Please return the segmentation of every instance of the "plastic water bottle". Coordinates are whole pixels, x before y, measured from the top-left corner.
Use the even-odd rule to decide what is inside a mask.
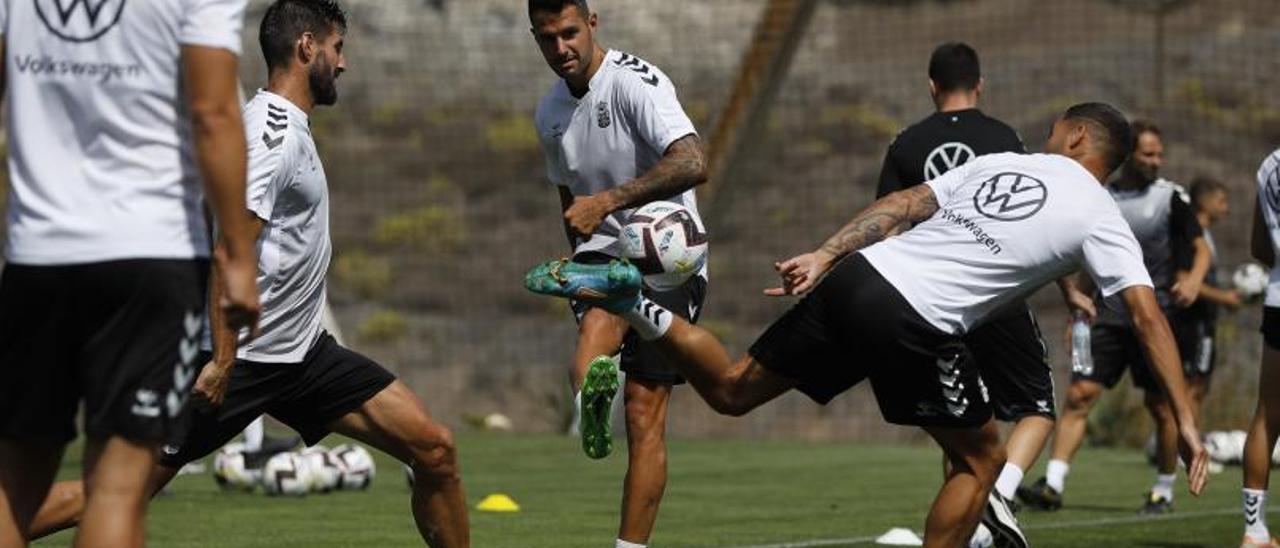
[[[1091,349],[1091,329],[1084,314],[1076,311],[1072,324],[1071,333],[1072,350],[1071,354],[1072,372],[1087,376],[1093,373],[1093,361]]]

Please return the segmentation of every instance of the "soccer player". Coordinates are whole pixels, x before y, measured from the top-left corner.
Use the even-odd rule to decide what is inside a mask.
[[[213,303],[225,329],[255,326],[260,305],[253,275],[257,258],[245,209],[245,141],[235,87],[245,0],[135,0],[89,3],[14,2],[0,2],[0,55],[5,67],[0,88],[8,87],[9,182],[6,263],[0,283],[0,480],[0,546],[21,546],[59,468],[66,444],[76,437],[77,410],[84,401],[86,499],[76,546],[138,547],[143,543],[148,479],[162,444],[184,430],[204,306],[210,249],[201,199],[203,193],[221,226],[219,300]]]
[[[1012,499],[1025,471],[1034,463],[1052,431],[1055,409],[1052,378],[1046,348],[1032,311],[1019,301],[994,314],[988,322],[965,335],[964,339],[991,398],[996,419],[1015,423],[1005,447],[1008,458],[996,483],[984,520],[987,527],[1005,543],[1023,547],[1026,543],[1006,502]],[[965,43],[944,43],[935,49],[929,61],[929,87],[937,112],[903,131],[888,148],[880,176],[877,199],[935,178],[981,155],[1003,152],[1026,152],[1021,139],[1011,127],[977,109],[984,85],[977,52]]]
[[[548,178],[559,190],[566,230],[576,262],[606,263],[620,256],[619,230],[630,211],[656,199],[681,203],[691,213],[697,231],[703,232],[693,188],[707,179],[703,148],[695,129],[679,103],[674,85],[661,70],[636,56],[616,50],[607,50],[595,39],[599,21],[585,0],[528,0],[533,35],[548,65],[560,78],[539,103],[534,121],[546,156]],[[591,458],[602,458],[611,452],[610,407],[618,383],[615,363],[608,357],[621,350],[621,368],[626,374],[624,401],[629,463],[624,485],[621,522],[616,546],[629,548],[645,546],[652,531],[667,479],[665,432],[667,407],[673,385],[683,381],[668,360],[615,316],[574,301],[573,310],[580,326],[571,379],[582,416],[581,436],[584,450]],[[646,291],[646,295],[691,321],[696,321],[705,296],[707,281],[705,269],[675,291]]]
[[[1115,386],[1128,369],[1136,386],[1144,390],[1144,403],[1156,426],[1158,475],[1140,511],[1149,515],[1171,511],[1177,462],[1177,428],[1165,394],[1152,375],[1153,366],[1141,352],[1141,344],[1122,302],[1105,301],[1100,294],[1096,297],[1098,316],[1091,330],[1092,365],[1073,372],[1067,405],[1059,421],[1045,478],[1019,490],[1019,498],[1032,507],[1049,510],[1060,508],[1069,463],[1083,441],[1089,412],[1105,390]],[[1209,250],[1200,226],[1180,187],[1158,176],[1164,158],[1161,131],[1149,122],[1138,120],[1131,124],[1135,150],[1116,181],[1108,187],[1130,228],[1140,242],[1146,267],[1155,285],[1157,300],[1172,326],[1181,326],[1183,310],[1196,300],[1209,266]],[[1194,339],[1186,337],[1181,329],[1174,331],[1182,357],[1195,356]]]
[[[1218,180],[1202,177],[1194,180],[1190,187],[1190,202],[1210,253],[1210,265],[1196,301],[1178,316],[1180,325],[1174,327],[1189,351],[1183,355],[1184,369],[1191,400],[1198,420],[1203,402],[1209,389],[1211,376],[1215,368],[1216,356],[1215,338],[1219,306],[1234,310],[1242,307],[1243,299],[1237,291],[1223,286],[1220,275],[1217,247],[1210,228],[1229,214],[1228,188]]]
[[[1280,542],[1273,538],[1266,523],[1266,503],[1270,472],[1272,451],[1280,434],[1280,269],[1276,263],[1277,251],[1280,247],[1280,148],[1263,160],[1257,175],[1257,199],[1254,214],[1251,242],[1252,256],[1264,264],[1271,266],[1272,275],[1266,291],[1262,328],[1264,343],[1258,390],[1258,402],[1245,445],[1243,473],[1243,508],[1245,532],[1241,548],[1280,548]]]
[[[168,446],[153,473],[153,492],[167,484],[183,464],[205,456],[223,445],[257,417],[266,412],[298,431],[310,446],[335,431],[380,449],[414,468],[412,511],[422,538],[432,547],[464,547],[469,545],[468,517],[451,432],[431,418],[423,404],[403,382],[369,359],[343,347],[320,326],[330,254],[328,183],[308,125],[313,108],[337,102],[336,78],[345,70],[346,17],[334,0],[277,0],[266,10],[258,37],[269,71],[269,83],[244,108],[249,156],[248,205],[243,215],[249,216],[253,235],[262,251],[256,277],[263,296],[261,335],[251,341],[213,322],[212,353],[207,349],[199,358],[208,361],[195,383],[207,403],[196,410],[190,433],[176,446]],[[69,525],[77,513],[79,482],[62,482],[55,490],[50,516],[39,519],[53,528]]]
[[[933,180],[884,197],[859,214],[817,250],[776,264],[783,286],[765,290],[765,295],[807,295],[771,326],[745,356],[734,362],[712,333],[686,322],[639,293],[641,274],[630,264],[589,265],[562,260],[538,265],[525,276],[525,287],[540,294],[583,299],[624,319],[644,338],[655,342],[712,408],[727,415],[742,415],[794,388],[824,403],[868,376],[886,422],[920,426],[942,447],[951,462],[951,472],[933,504],[925,526],[925,545],[953,547],[969,540],[1005,459],[990,408],[960,336],[1010,303],[1018,302],[1041,286],[1083,266],[1107,295],[1123,299],[1161,384],[1168,390],[1186,449],[1190,491],[1198,494],[1204,485],[1208,462],[1187,399],[1177,349],[1142,262],[1142,251],[1101,182],[1124,161],[1130,146],[1129,127],[1118,110],[1098,102],[1072,106],[1054,124],[1044,155],[994,154],[979,157]],[[894,238],[884,236],[903,227],[910,227]]]

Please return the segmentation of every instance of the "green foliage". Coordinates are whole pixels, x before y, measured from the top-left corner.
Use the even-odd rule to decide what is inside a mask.
[[[380,297],[390,288],[393,276],[393,268],[389,259],[370,255],[361,250],[357,250],[338,255],[331,270],[335,283],[362,298],[373,299]]]
[[[819,117],[825,124],[845,125],[859,128],[877,137],[886,138],[893,138],[902,128],[904,123],[870,105],[860,103],[824,106]]]
[[[398,246],[427,251],[446,251],[459,249],[466,240],[465,224],[457,210],[438,205],[430,205],[412,210],[408,212],[394,215],[379,220],[374,231],[374,238],[377,243],[384,246]]]
[[[535,127],[531,117],[527,114],[517,114],[504,117],[490,123],[486,128],[485,133],[488,146],[494,152],[528,152],[535,151],[540,147]]]
[[[407,319],[401,313],[391,310],[380,310],[369,316],[358,328],[358,335],[361,341],[368,343],[394,343],[403,339],[408,329]]]

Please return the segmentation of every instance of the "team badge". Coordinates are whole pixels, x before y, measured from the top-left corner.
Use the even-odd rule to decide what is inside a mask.
[[[607,102],[602,101],[597,103],[596,107],[597,121],[598,127],[603,129],[609,127],[611,124],[611,118]]]

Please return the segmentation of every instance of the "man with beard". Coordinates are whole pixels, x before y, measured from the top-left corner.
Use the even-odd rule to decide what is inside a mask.
[[[1156,426],[1158,476],[1139,511],[1147,515],[1171,512],[1177,461],[1177,429],[1168,398],[1152,375],[1152,365],[1145,356],[1123,303],[1095,294],[1098,317],[1091,331],[1093,364],[1073,372],[1066,407],[1059,420],[1046,476],[1031,486],[1019,488],[1018,496],[1023,502],[1038,509],[1055,510],[1060,507],[1070,461],[1084,439],[1088,413],[1097,402],[1105,389],[1114,387],[1127,370],[1131,372],[1134,385],[1144,390],[1144,403]],[[1158,304],[1173,326],[1181,325],[1183,311],[1197,300],[1211,257],[1200,225],[1180,186],[1158,177],[1163,160],[1162,134],[1156,125],[1138,119],[1132,123],[1133,153],[1109,191],[1142,247],[1144,263],[1154,283]],[[1195,356],[1197,339],[1174,330],[1182,357]]]
[[[251,340],[222,327],[215,313],[211,318],[212,336],[199,360],[207,361],[196,382],[196,390],[207,394],[207,403],[195,412],[190,432],[178,447],[166,447],[152,478],[155,492],[169,482],[183,464],[202,457],[219,448],[261,414],[268,413],[297,431],[311,446],[333,431],[376,447],[412,467],[415,475],[411,507],[420,533],[428,545],[439,548],[469,547],[468,517],[452,434],[431,418],[423,404],[406,385],[376,363],[339,345],[321,326],[326,276],[331,253],[327,180],[307,123],[314,106],[336,103],[335,79],[345,70],[344,46],[346,15],[334,0],[279,0],[267,9],[260,30],[260,43],[270,71],[268,88],[259,91],[244,109],[249,156],[248,210],[261,253],[256,282],[262,293],[261,334]],[[35,535],[72,525],[82,510],[83,486],[79,481],[58,483],[36,521]]]
[[[547,64],[560,77],[540,102],[534,120],[547,159],[547,177],[560,194],[565,229],[576,261],[604,263],[622,256],[618,239],[622,222],[632,210],[657,199],[679,203],[688,210],[699,235],[703,231],[693,187],[706,181],[706,166],[700,138],[681,105],[672,81],[657,67],[629,53],[606,49],[596,39],[598,19],[585,0],[528,0],[533,35]],[[582,446],[589,458],[603,458],[612,451],[611,404],[618,387],[618,366],[610,357],[621,350],[620,369],[627,374],[623,390],[628,449],[628,468],[624,483],[621,523],[615,545],[620,548],[642,548],[650,537],[667,481],[665,431],[668,402],[674,385],[684,382],[669,361],[621,320],[580,300],[570,303],[579,327],[571,378],[581,419]],[[679,287],[666,291],[646,290],[646,295],[695,323],[707,291],[706,267]]]

